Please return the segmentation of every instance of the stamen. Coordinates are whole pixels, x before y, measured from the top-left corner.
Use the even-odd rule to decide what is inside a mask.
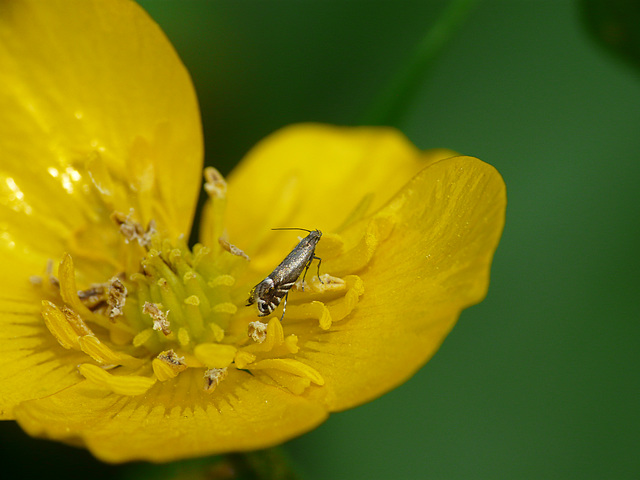
[[[225,303],[221,303],[214,305],[213,310],[216,313],[224,313],[234,315],[237,311],[237,307],[235,304],[228,302],[223,302]]]
[[[169,311],[164,312],[160,309],[163,306],[154,303],[146,302],[143,306],[142,313],[150,315],[153,320],[153,329],[157,331],[161,331],[166,337],[172,333],[170,329],[170,323],[167,318]]]
[[[184,356],[180,358],[172,349],[170,350],[161,352],[152,362],[152,366],[154,373],[160,382],[162,382],[174,378],[181,372],[187,369]]]
[[[263,375],[267,376],[274,381],[280,386],[285,388],[295,395],[302,395],[306,389],[310,386],[311,382],[308,378],[298,376],[279,370],[271,369],[269,370],[265,370]]]
[[[108,304],[109,318],[115,323],[115,317],[123,316],[123,309],[126,301],[127,293],[128,293],[126,288],[119,278],[114,277],[109,280],[108,297]]]
[[[205,371],[204,378],[205,380],[204,391],[208,393],[212,393],[219,383],[227,376],[228,372],[228,368],[212,368]]]
[[[214,322],[213,322],[209,324],[210,327],[213,332],[214,338],[217,342],[221,342],[224,339],[225,333],[224,329]]]
[[[262,343],[266,340],[267,334],[267,324],[260,321],[254,321],[249,323],[248,330],[248,336],[258,343]]]
[[[83,364],[79,366],[79,372],[88,380],[117,394],[128,396],[135,396],[140,395],[148,391],[155,383],[157,379],[134,375],[113,375],[109,373],[102,368],[91,364]]]
[[[79,349],[79,344],[78,340],[80,336],[74,329],[69,322],[66,316],[56,305],[49,301],[43,299],[41,313],[48,329],[60,344],[60,345],[66,349]]]
[[[235,367],[238,369],[244,369],[250,364],[256,360],[256,355],[249,352],[243,350],[239,350],[236,354],[234,361]]]
[[[320,385],[324,385],[324,379],[317,370],[295,359],[283,358],[275,358],[273,359],[266,359],[253,363],[250,368],[252,370],[259,370],[274,369],[279,370],[309,379],[313,383]]]
[[[295,394],[302,394],[311,384],[324,385],[324,378],[313,367],[291,357],[308,348],[310,341],[305,335],[301,344],[297,335],[315,328],[312,324],[299,324],[301,320],[315,319],[323,330],[329,330],[335,322],[346,318],[356,307],[364,290],[362,279],[353,275],[342,278],[324,273],[320,278],[313,276],[304,285],[301,280],[292,288],[285,323],[275,317],[264,323],[241,306],[246,298],[246,281],[262,267],[256,264],[249,273],[246,262],[235,257],[249,258],[242,250],[227,241],[222,227],[227,184],[218,172],[209,168],[205,172],[206,188],[212,200],[214,221],[209,231],[209,248],[198,244],[190,251],[183,237],[173,242],[157,233],[153,222],[146,228],[136,221],[133,209],[127,215],[115,212],[112,217],[128,247],[121,244],[123,256],[108,264],[116,272],[124,272],[103,283],[96,283],[84,290],[77,290],[72,255],[64,254],[57,272],[59,282],[53,275],[53,263],[48,264],[47,275],[33,280],[50,294],[62,297],[62,307],[44,300],[41,313],[47,328],[64,348],[84,352],[88,362],[79,366],[80,373],[89,381],[118,394],[131,396],[143,394],[158,381],[170,381],[188,368],[200,369],[204,374],[204,390],[211,393],[233,368],[250,372],[254,377]],[[363,268],[392,222],[377,218],[364,225],[356,234],[326,234],[320,247],[329,264],[328,271],[337,276],[341,269]],[[299,195],[299,186],[292,185],[291,195]],[[148,208],[136,217],[149,218]],[[236,286],[236,277],[225,272],[237,273],[240,285]],[[90,251],[89,247],[80,245],[85,253]],[[291,210],[288,204],[283,214]]]
[[[232,255],[239,256],[246,259],[247,261],[251,261],[250,260],[249,256],[243,251],[223,238],[221,237],[217,240],[224,250],[232,254]]]
[[[108,284],[94,284],[89,289],[77,291],[78,297],[87,308],[93,312],[100,310],[107,305],[107,290]]]
[[[272,318],[267,325],[266,337],[262,343],[255,343],[244,347],[244,350],[252,353],[259,352],[268,352],[283,344],[284,340],[284,333],[282,325],[278,318]]]
[[[229,287],[233,286],[235,282],[235,278],[233,276],[224,274],[225,275],[219,275],[214,278],[207,283],[209,287],[215,288],[221,286],[225,286]]]
[[[79,338],[79,343],[81,350],[99,363],[107,365],[126,365],[130,366],[139,365],[144,361],[120,352],[115,352],[102,342],[94,335],[86,335]]]
[[[226,182],[223,177],[218,170],[212,167],[208,167],[204,169],[204,180],[205,178],[204,188],[208,195],[212,197],[219,198],[225,198],[227,191],[227,186]]]
[[[132,341],[133,346],[137,348],[145,344],[153,337],[154,333],[153,329],[150,328],[143,330],[136,334]]]
[[[155,223],[153,219],[145,230],[141,224],[132,220],[134,213],[132,208],[128,216],[120,212],[114,212],[111,216],[112,220],[118,225],[121,233],[124,237],[126,243],[137,241],[140,246],[144,247],[148,247],[151,243],[152,238],[156,231]]]

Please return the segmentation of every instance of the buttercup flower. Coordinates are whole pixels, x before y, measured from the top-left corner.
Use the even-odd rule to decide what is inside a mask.
[[[214,168],[204,170],[205,188],[209,196],[201,226],[201,242],[190,249],[187,243],[200,184],[203,150],[197,101],[188,74],[162,32],[137,5],[128,1],[14,1],[0,4],[0,250],[2,254],[0,312],[0,417],[17,420],[28,433],[88,447],[100,459],[113,462],[135,459],[158,461],[271,446],[318,426],[330,413],[365,403],[405,381],[434,354],[464,308],[481,300],[487,292],[490,264],[504,224],[505,187],[497,171],[485,163],[444,150],[419,152],[396,130],[384,128],[342,128],[310,124],[289,127],[270,136],[253,149],[226,182]],[[315,254],[322,259],[319,279],[316,264],[289,291],[286,313],[281,323],[282,305],[269,316],[259,317],[255,305],[246,305],[251,288],[268,275],[298,243],[296,232],[272,231],[279,226],[322,230]]]

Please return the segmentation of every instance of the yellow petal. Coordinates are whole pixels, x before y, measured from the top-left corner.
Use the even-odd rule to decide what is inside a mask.
[[[39,311],[44,294],[29,281],[31,275],[43,275],[49,259],[57,262],[65,251],[73,253],[79,286],[107,278],[119,270],[114,255],[123,243],[116,229],[108,228],[114,207],[140,207],[142,214],[148,212],[172,233],[188,232],[200,180],[202,145],[198,107],[189,76],[163,33],[136,3],[124,0],[67,2],[17,0],[0,3],[0,208],[0,288],[6,301],[0,299],[0,351],[12,353],[2,357],[7,363],[0,373],[0,416],[10,417],[15,403],[47,395],[81,380],[76,367],[87,355],[62,348],[46,328]],[[31,305],[34,313],[19,313],[23,305]]]
[[[398,131],[390,128],[352,128],[315,124],[302,124],[287,127],[266,138],[253,148],[228,178],[227,212],[226,217],[230,242],[247,242],[238,246],[247,252],[254,262],[255,252],[267,244],[273,252],[275,245],[281,245],[285,251],[292,242],[291,237],[281,232],[270,232],[273,227],[299,227],[330,232],[339,227],[356,210],[360,216],[376,210],[401,188],[405,182],[426,165],[455,154],[449,150],[419,151]],[[206,244],[214,244],[218,239],[207,238],[207,233],[213,231],[210,224],[212,217],[205,212],[203,216],[202,239]]]
[[[266,385],[245,372],[235,371],[217,386],[214,393],[210,395],[203,391],[201,373],[189,368],[174,379],[156,383],[146,394],[136,397],[124,397],[107,392],[86,382],[41,400],[23,403],[16,411],[19,423],[30,434],[71,442],[82,436],[88,448],[100,459],[111,462],[134,460],[147,460],[159,462],[231,451],[249,450],[273,446],[314,427],[326,418],[326,411],[318,404],[273,386]]]
[[[82,379],[77,372],[76,365],[87,358],[84,354],[74,349],[68,350],[62,347],[45,326],[35,299],[31,305],[13,300],[1,299],[0,304],[0,352],[2,352],[2,367],[0,371],[0,419],[13,419],[13,410],[16,405],[24,401],[49,395],[76,383]]]
[[[202,144],[199,111],[190,78],[174,50],[158,27],[136,3],[127,0],[70,2],[60,1],[16,0],[0,5],[0,143],[0,221],[16,245],[42,256],[41,261],[59,257],[74,236],[82,235],[81,229],[108,218],[113,208],[136,207],[144,224],[152,217],[173,234],[188,232],[200,183]]]
[[[360,275],[364,283],[364,292],[353,315],[327,332],[299,332],[301,348],[297,358],[318,371],[325,381],[325,391],[316,390],[312,394],[332,410],[341,410],[366,402],[402,383],[432,356],[455,323],[462,309],[483,299],[488,287],[490,265],[503,228],[506,203],[504,182],[494,168],[474,158],[457,157],[437,162],[421,172],[377,215],[394,216],[396,224],[392,232],[377,248],[374,259]]]

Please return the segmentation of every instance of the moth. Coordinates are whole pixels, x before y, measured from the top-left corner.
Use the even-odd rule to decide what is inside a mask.
[[[256,303],[260,317],[269,315],[275,310],[284,298],[283,312],[280,321],[284,318],[289,291],[304,269],[303,282],[312,261],[318,259],[318,277],[322,283],[319,271],[322,259],[315,255],[315,248],[322,235],[320,230],[314,230],[287,228],[277,228],[273,230],[301,230],[309,232],[274,270],[251,290],[246,306]]]

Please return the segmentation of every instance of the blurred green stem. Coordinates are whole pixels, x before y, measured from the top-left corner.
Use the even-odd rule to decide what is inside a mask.
[[[479,0],[451,0],[438,19],[429,29],[404,66],[399,69],[387,87],[383,89],[368,111],[361,119],[359,124],[368,125],[390,125],[398,127],[415,95],[429,71],[446,45],[454,36],[478,1]]]

